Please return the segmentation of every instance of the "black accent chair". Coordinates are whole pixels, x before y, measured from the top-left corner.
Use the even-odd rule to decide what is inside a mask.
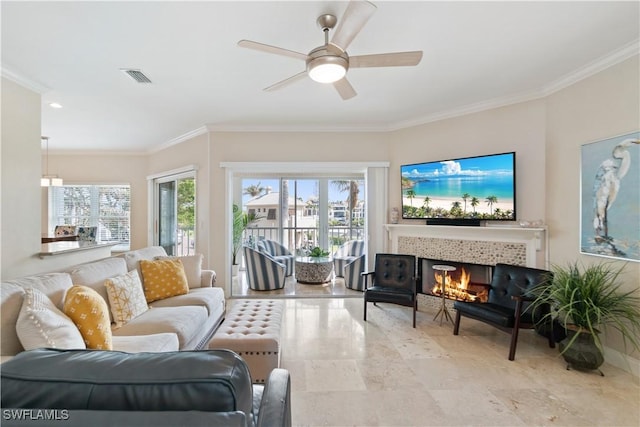
[[[505,264],[497,264],[494,270],[487,303],[467,302],[456,301],[453,306],[457,310],[453,334],[458,336],[461,318],[463,316],[478,320],[511,334],[511,340],[508,359],[514,360],[516,349],[519,329],[531,329],[536,328],[536,321],[541,321],[545,314],[549,312],[549,306],[537,306],[535,310],[527,309],[534,299],[531,293],[532,289],[545,283],[551,273],[545,270]],[[552,334],[546,334],[551,348],[556,347]]]
[[[396,304],[404,306],[413,307],[413,327],[416,327],[417,296],[416,261],[415,257],[411,255],[385,254],[376,254],[374,271],[361,273],[365,278],[364,307],[364,321],[367,321],[367,302],[373,302],[375,306],[377,302],[383,302]]]

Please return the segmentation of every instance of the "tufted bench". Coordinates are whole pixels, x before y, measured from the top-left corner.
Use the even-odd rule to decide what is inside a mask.
[[[228,312],[224,321],[213,336],[208,345],[208,349],[230,349],[243,358],[249,367],[253,383],[264,383],[270,373],[274,368],[278,368],[280,363],[280,331],[283,307],[283,301],[265,300],[237,300]]]

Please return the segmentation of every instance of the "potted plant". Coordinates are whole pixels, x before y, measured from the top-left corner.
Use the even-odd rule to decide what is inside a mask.
[[[322,248],[315,246],[317,247],[313,247],[309,253],[309,256],[312,257],[327,257],[329,254],[329,252],[322,249]]]
[[[625,291],[621,289],[622,284],[620,277],[624,267],[616,268],[610,263],[601,263],[585,267],[573,262],[565,267],[554,266],[547,282],[536,289],[536,298],[532,305],[534,307],[548,303],[552,311],[539,321],[548,322],[550,316],[564,326],[567,334],[566,338],[559,343],[561,354],[568,364],[567,369],[572,368],[587,370],[597,369],[604,362],[602,342],[600,338],[601,327],[607,326],[619,331],[625,344],[631,343],[636,349],[640,349],[640,296],[634,294],[636,290]]]
[[[233,221],[232,244],[232,261],[233,275],[237,274],[239,263],[239,252],[243,245],[243,238],[244,232],[248,227],[251,224],[262,218],[254,213],[244,213],[238,205],[234,204],[233,207]]]

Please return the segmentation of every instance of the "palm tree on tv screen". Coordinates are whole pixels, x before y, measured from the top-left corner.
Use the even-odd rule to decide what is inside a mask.
[[[487,204],[490,208],[490,214],[493,215],[493,204],[498,202],[498,198],[496,196],[492,195],[490,196],[489,196],[485,199]]]

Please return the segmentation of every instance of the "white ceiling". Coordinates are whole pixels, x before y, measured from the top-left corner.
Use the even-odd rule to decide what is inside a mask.
[[[414,50],[424,50],[422,62],[415,67],[351,69],[347,77],[359,95],[344,102],[333,87],[315,83],[308,78],[273,93],[261,89],[305,69],[303,61],[236,47],[239,40],[248,39],[305,53],[323,43],[323,36],[315,21],[320,14],[333,13],[340,19],[347,3],[322,1],[106,2],[2,2],[2,75],[42,92],[42,133],[50,137],[50,150],[150,152],[206,129],[233,130],[381,130],[396,129],[476,110],[542,96],[577,79],[638,52],[640,2],[518,2],[476,2],[376,1],[377,11],[347,50],[352,55]],[[141,86],[122,73],[121,68],[140,68],[154,83]],[[63,109],[51,109],[50,102],[62,103]]]

